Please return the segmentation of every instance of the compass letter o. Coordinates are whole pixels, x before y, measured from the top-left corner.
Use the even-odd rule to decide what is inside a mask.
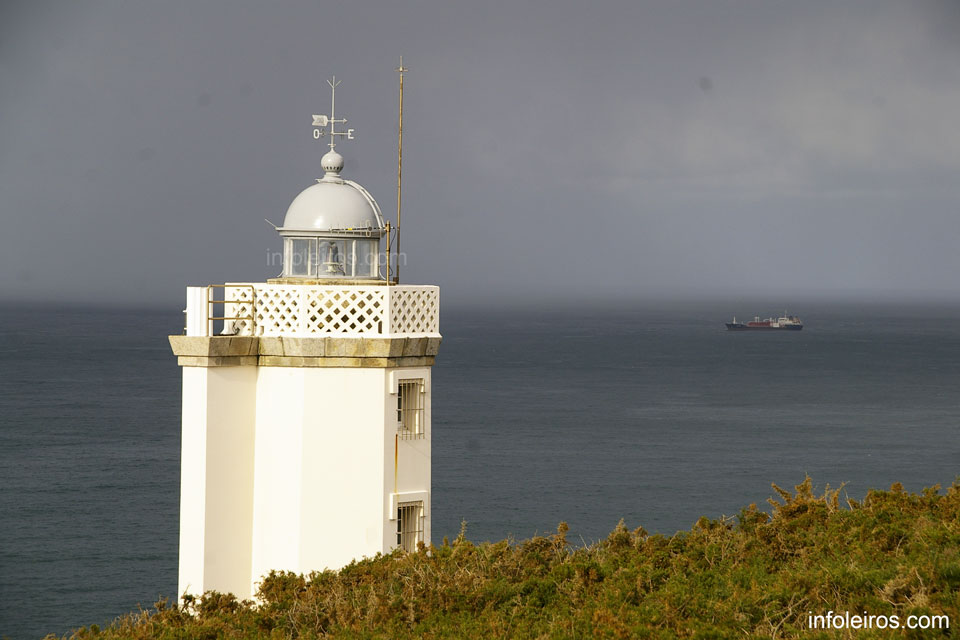
[[[318,129],[314,129],[313,132],[313,138],[315,139],[319,139],[320,137],[320,130]]]

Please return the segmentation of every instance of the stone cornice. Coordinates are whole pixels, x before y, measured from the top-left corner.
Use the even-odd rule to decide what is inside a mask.
[[[180,366],[209,367],[232,366],[317,367],[372,367],[376,368],[432,366],[441,342],[439,337],[364,338],[360,337],[254,337],[220,336],[207,337],[174,335],[169,337],[170,344]]]

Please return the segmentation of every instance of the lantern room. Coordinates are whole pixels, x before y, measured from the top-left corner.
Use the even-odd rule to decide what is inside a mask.
[[[282,226],[276,229],[283,238],[283,278],[322,279],[376,279],[380,278],[379,257],[380,240],[385,230],[383,216],[374,198],[360,184],[342,178],[343,156],[332,149],[320,159],[325,175],[297,196],[289,206]]]

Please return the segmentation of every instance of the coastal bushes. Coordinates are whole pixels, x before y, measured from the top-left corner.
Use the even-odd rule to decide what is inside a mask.
[[[729,520],[701,518],[691,529],[671,536],[649,534],[641,528],[630,530],[621,522],[606,539],[587,547],[571,547],[566,538],[567,527],[562,522],[554,535],[521,541],[474,544],[462,533],[453,541],[407,554],[401,552],[356,562],[337,572],[314,573],[308,576],[272,572],[261,585],[258,605],[214,592],[177,606],[159,601],[153,610],[128,614],[102,630],[93,626],[75,631],[70,638],[176,639],[233,638],[365,638],[552,637],[657,638],[930,637],[931,631],[896,629],[810,630],[810,616],[848,612],[852,615],[898,616],[902,625],[909,615],[948,616],[951,627],[960,622],[960,483],[941,492],[937,486],[913,495],[896,483],[889,491],[871,491],[862,501],[842,500],[839,490],[814,491],[809,477],[791,493],[773,485],[778,497],[769,513],[751,505]],[[958,633],[952,629],[936,632],[941,638]]]

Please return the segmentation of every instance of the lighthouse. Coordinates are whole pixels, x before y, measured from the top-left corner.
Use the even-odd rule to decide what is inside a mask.
[[[211,589],[251,598],[263,576],[275,569],[302,573],[343,567],[351,561],[400,548],[410,552],[431,541],[431,369],[440,344],[438,286],[399,284],[390,256],[396,235],[371,193],[344,175],[344,158],[336,149],[338,140],[352,139],[354,132],[335,112],[337,81],[332,80],[330,114],[313,115],[313,137],[329,145],[320,162],[324,174],[293,199],[278,230],[282,247],[282,274],[262,282],[230,282],[187,288],[184,333],[168,339],[182,369],[182,433],[178,594],[198,595]]]

